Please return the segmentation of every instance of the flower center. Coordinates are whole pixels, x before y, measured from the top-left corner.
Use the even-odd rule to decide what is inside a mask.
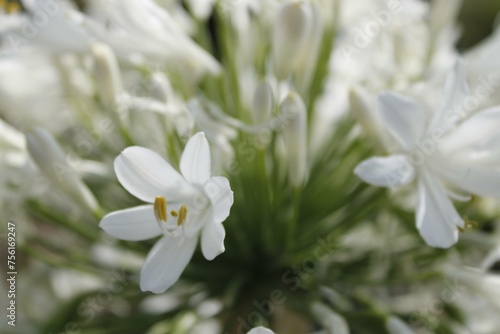
[[[17,13],[21,11],[21,7],[19,3],[16,1],[14,1],[0,0],[0,10],[2,10],[7,14],[12,14]]]
[[[158,222],[167,222],[168,217],[167,210],[167,201],[165,197],[161,196],[156,196],[154,203],[154,210],[155,216]],[[173,210],[170,212],[173,217],[178,219],[176,225],[179,226],[183,225],[187,218],[188,208],[186,204],[182,204],[179,211]]]

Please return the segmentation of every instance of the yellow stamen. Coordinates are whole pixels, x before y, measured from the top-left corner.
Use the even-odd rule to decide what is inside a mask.
[[[155,199],[154,204],[154,210],[155,216],[158,221],[161,221],[166,222],[167,220],[167,202],[165,197],[161,196],[157,196]]]
[[[178,217],[177,221],[177,225],[180,226],[186,221],[187,215],[187,207],[186,205],[182,205],[180,208]]]
[[[11,3],[8,3],[6,10],[7,13],[10,14],[20,12],[21,8],[19,4],[20,3],[9,2]]]
[[[464,217],[464,227],[458,227],[458,230],[462,233],[466,232],[465,231],[473,229],[478,227],[478,223],[474,221],[469,220],[468,217]]]
[[[173,217],[177,217],[178,216],[178,212],[174,210],[173,211],[172,209],[171,214]]]
[[[475,221],[469,220],[466,216],[465,219],[465,228],[468,230],[473,229],[478,227],[478,223]]]
[[[4,9],[3,10],[6,14],[10,14],[17,13],[21,11],[21,6],[19,2],[15,1],[0,0],[0,9]]]

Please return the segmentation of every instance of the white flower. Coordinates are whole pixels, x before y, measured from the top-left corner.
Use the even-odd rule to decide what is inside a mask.
[[[261,326],[259,327],[254,328],[247,333],[248,334],[274,334],[274,332],[268,329]]]
[[[83,24],[92,35],[109,45],[116,53],[119,58],[128,60],[133,62],[147,60],[155,62],[171,62],[180,67],[185,66],[191,70],[185,72],[185,76],[192,75],[198,72],[207,72],[215,74],[220,73],[220,64],[208,53],[191,40],[185,31],[174,19],[170,13],[151,0],[136,1],[130,0],[110,0],[105,2],[99,1],[91,1],[91,10],[96,13],[95,17],[82,16]],[[145,59],[139,58],[139,54],[145,57]]]
[[[150,252],[146,260],[141,273],[140,285],[142,290],[162,293],[176,282],[192,257],[198,238],[201,232],[201,250],[207,260],[212,260],[224,251],[224,243],[225,232],[222,222],[228,217],[233,201],[233,195],[228,180],[223,177],[211,177],[210,147],[203,132],[199,132],[189,140],[182,155],[180,163],[181,175],[168,163],[151,150],[140,147],[128,147],[115,160],[115,171],[122,186],[136,197],[150,204],[113,212],[105,216],[99,226],[112,236],[125,240],[144,240],[163,235]]]
[[[498,129],[500,125],[500,108],[491,109],[480,112],[463,121],[467,114],[468,88],[465,82],[465,69],[463,63],[459,61],[448,79],[440,109],[431,117],[425,112],[424,107],[413,100],[394,93],[382,93],[378,99],[378,112],[385,127],[398,142],[401,151],[388,157],[375,157],[367,160],[358,165],[354,172],[364,181],[374,185],[389,187],[406,185],[416,179],[419,197],[416,213],[417,226],[421,235],[430,246],[448,248],[458,241],[458,232],[465,228],[464,220],[460,217],[448,195],[456,198],[460,197],[447,190],[443,184],[448,183],[464,191],[484,196],[500,198],[500,158],[498,145],[499,139]]]
[[[484,298],[492,308],[498,312],[500,311],[500,275],[494,274],[481,269],[470,267],[458,267],[450,265],[444,267],[443,271],[446,276],[458,283],[459,289],[457,290],[461,293],[467,294],[471,293]]]

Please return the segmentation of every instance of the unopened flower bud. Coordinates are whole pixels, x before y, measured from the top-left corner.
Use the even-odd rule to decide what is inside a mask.
[[[347,321],[339,314],[335,312],[327,306],[318,302],[314,302],[311,309],[314,316],[329,333],[346,334],[350,333],[349,327]]]
[[[281,117],[283,117],[286,123],[283,132],[288,155],[289,177],[293,186],[301,186],[304,182],[306,178],[307,164],[307,122],[306,107],[300,96],[296,93],[292,92],[284,99],[280,106],[281,112]]]
[[[145,89],[149,91],[149,95],[161,102],[166,103],[172,102],[174,94],[172,86],[168,78],[164,74],[160,72],[153,73],[148,79]]]
[[[301,52],[307,41],[313,26],[313,14],[309,3],[302,1],[296,1],[287,4],[282,7],[279,13],[274,27],[272,39],[272,46],[274,66],[274,71],[277,78],[283,80],[296,65],[300,57]]]
[[[93,68],[100,97],[105,105],[110,108],[115,105],[117,96],[122,92],[122,85],[121,76],[118,63],[115,55],[112,49],[108,45],[101,43],[95,43],[91,48],[92,53],[94,60],[94,68]]]
[[[188,6],[194,17],[200,20],[207,20],[211,13],[215,2],[215,0],[187,0],[186,3]]]
[[[252,102],[252,111],[254,123],[259,125],[267,123],[270,120],[274,106],[274,95],[270,83],[266,80],[259,84],[255,90]]]
[[[349,96],[350,110],[364,130],[367,133],[374,138],[377,138],[373,128],[375,120],[374,119],[374,113],[372,112],[373,106],[369,96],[362,89],[354,88],[350,91]]]
[[[94,212],[98,212],[99,208],[98,204],[94,196],[77,174],[73,168],[68,165],[64,152],[52,136],[46,130],[39,128],[34,128],[31,132],[26,134],[27,143],[27,147],[31,157],[43,174],[65,193],[72,198],[78,203],[82,204]]]
[[[397,317],[393,316],[390,316],[387,320],[386,324],[386,328],[389,334],[413,334],[414,332],[409,326],[408,324],[407,324]]]
[[[360,87],[356,87],[351,90],[349,95],[350,109],[367,136],[374,140],[375,143],[380,145],[385,148],[391,147],[390,137],[386,133],[386,131],[382,131],[382,126],[377,114],[374,110],[373,99],[365,90]]]

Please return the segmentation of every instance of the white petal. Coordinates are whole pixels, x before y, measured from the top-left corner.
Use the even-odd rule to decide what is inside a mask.
[[[134,146],[126,148],[115,160],[114,164],[115,172],[122,186],[134,196],[144,201],[152,203],[157,195],[166,197],[168,201],[179,201],[186,197],[192,190],[179,173],[158,154],[146,148]]]
[[[150,291],[154,293],[162,293],[172,286],[179,278],[192,257],[197,243],[197,238],[172,238],[165,236],[157,242],[148,255],[143,268],[141,272],[140,285],[142,291]]]
[[[210,261],[212,260],[220,254],[224,252],[225,248],[224,246],[225,230],[222,223],[213,222],[206,223],[203,229],[202,233],[201,244],[202,252],[205,258]]]
[[[213,217],[215,221],[219,223],[222,222],[229,216],[231,207],[232,207],[234,200],[233,192],[230,187],[228,179],[224,177],[212,177],[204,186],[205,193],[210,200],[212,205],[213,213]]]
[[[441,165],[442,171],[442,177],[449,181],[461,189],[474,194],[487,197],[500,198],[500,170],[499,166],[480,165],[471,160],[467,161],[459,161],[452,159]]]
[[[394,137],[399,141],[403,148],[409,151],[415,147],[415,143],[420,139],[423,134],[425,125],[425,111],[415,101],[411,99],[392,92],[387,92],[379,95],[377,100],[378,108],[382,122]]]
[[[261,326],[259,327],[254,328],[247,333],[248,334],[274,334],[274,332],[268,329]]]
[[[415,173],[415,169],[409,162],[406,156],[402,155],[394,155],[387,157],[374,157],[359,163],[353,172],[364,181],[376,186],[391,187],[395,187],[405,185],[409,183],[414,179]]]
[[[446,138],[440,146],[440,148],[444,153],[449,155],[454,154],[469,154],[472,152],[484,152],[488,151],[494,153],[499,153],[500,131],[500,106],[479,112],[464,122]]]
[[[417,226],[421,235],[429,246],[441,248],[449,248],[458,241],[458,227],[463,227],[464,223],[448,197],[446,191],[437,178],[424,168],[419,169],[419,200],[416,214]]]
[[[101,221],[99,225],[105,232],[119,239],[135,241],[150,239],[158,236],[162,234],[154,215],[153,205],[144,205],[123,210],[112,212],[106,215]]]
[[[441,128],[442,130],[446,130],[453,125],[453,122],[444,122],[448,119],[452,120],[452,115],[461,115],[465,110],[464,101],[468,94],[469,90],[466,79],[466,68],[463,60],[458,59],[453,69],[448,76],[445,86],[444,95],[440,108],[432,120],[430,129],[434,129]]]
[[[182,155],[180,163],[180,169],[183,175],[188,182],[200,185],[204,184],[211,177],[211,161],[209,144],[208,143],[203,132],[199,132],[191,137],[186,146]]]

